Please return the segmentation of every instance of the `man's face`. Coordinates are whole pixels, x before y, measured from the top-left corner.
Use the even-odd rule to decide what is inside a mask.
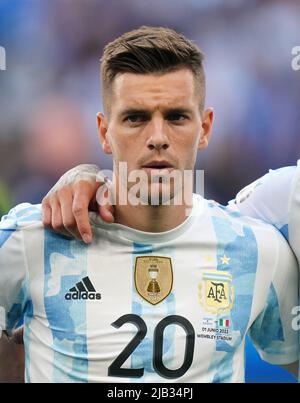
[[[212,120],[212,111],[208,110],[201,113],[199,106],[200,98],[196,91],[193,73],[187,69],[182,69],[177,71],[160,75],[149,74],[143,75],[128,73],[121,74],[114,78],[110,114],[109,118],[99,114],[98,121],[102,144],[105,152],[113,155],[115,173],[117,173],[120,162],[126,162],[128,174],[134,170],[143,170],[148,176],[149,180],[155,173],[163,176],[167,175],[175,169],[181,171],[194,169],[197,150],[207,146]],[[151,184],[151,191],[175,193],[169,185],[155,182]]]

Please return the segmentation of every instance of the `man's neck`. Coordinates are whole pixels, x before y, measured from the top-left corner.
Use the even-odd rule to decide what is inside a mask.
[[[174,205],[171,201],[170,205],[142,205],[134,206],[129,204],[127,205],[123,205],[117,204],[115,207],[115,222],[145,232],[158,232],[156,233],[167,231],[177,227],[187,219],[192,207],[192,192],[189,198],[188,196],[188,201],[179,205]]]

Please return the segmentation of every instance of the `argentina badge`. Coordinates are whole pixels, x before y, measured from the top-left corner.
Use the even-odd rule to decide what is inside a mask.
[[[232,284],[232,277],[230,273],[225,271],[214,270],[210,270],[202,273],[202,280],[199,284],[199,295],[200,303],[204,310],[213,314],[222,314],[229,313],[233,305],[234,301],[234,288]]]

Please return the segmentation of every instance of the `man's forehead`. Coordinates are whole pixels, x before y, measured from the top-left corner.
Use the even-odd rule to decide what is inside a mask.
[[[124,73],[117,76],[114,81],[113,88],[114,102],[117,102],[119,108],[127,107],[134,108],[150,106],[151,107],[158,103],[162,106],[168,106],[169,103],[172,103],[172,107],[182,107],[186,106],[194,101],[195,94],[194,77],[192,72],[187,69],[178,70],[178,71],[162,74],[142,74]]]

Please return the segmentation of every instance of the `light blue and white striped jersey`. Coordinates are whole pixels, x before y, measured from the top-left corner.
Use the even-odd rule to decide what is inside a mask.
[[[3,218],[0,229],[0,304],[6,312],[6,324],[3,319],[0,326],[10,332],[23,315],[25,326],[26,382],[244,382],[244,355],[245,335],[249,334],[262,357],[271,363],[284,364],[296,361],[299,353],[297,334],[291,328],[291,309],[297,302],[298,269],[294,256],[283,237],[271,226],[251,218],[243,217],[238,213],[195,195],[191,214],[182,224],[172,230],[157,234],[138,231],[119,224],[105,224],[93,213],[91,218],[95,238],[90,246],[43,229],[40,206],[20,205]]]
[[[260,219],[275,226],[283,235],[289,243],[300,265],[300,159],[295,166],[290,166],[275,170],[270,170],[269,173],[260,178],[240,191],[234,200],[229,203],[232,208],[236,208],[243,214]],[[293,313],[299,314],[299,309]],[[300,380],[300,371],[299,373],[299,382]]]

